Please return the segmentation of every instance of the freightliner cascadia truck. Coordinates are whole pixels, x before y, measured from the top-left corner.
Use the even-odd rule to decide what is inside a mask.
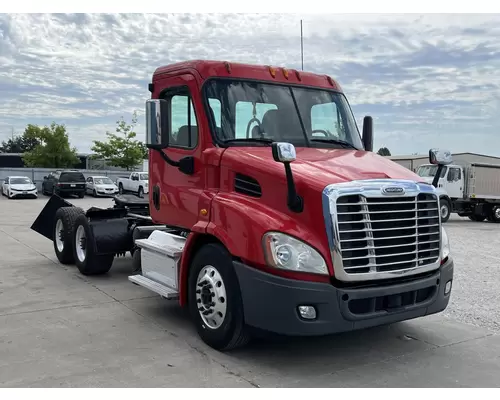
[[[327,335],[412,319],[444,311],[450,300],[454,267],[447,235],[441,224],[439,199],[434,186],[409,170],[373,152],[372,117],[364,117],[361,135],[348,102],[338,83],[329,76],[276,67],[201,60],[178,63],[156,69],[149,85],[151,99],[146,101],[146,143],[149,149],[149,198],[117,194],[112,207],[83,210],[54,194],[30,228],[53,241],[55,253],[62,264],[75,264],[83,275],[107,274],[115,258],[131,252],[135,268],[128,280],[168,299],[176,299],[181,307],[188,308],[201,339],[215,349],[226,351],[246,344],[255,331],[297,336]],[[441,167],[452,162],[449,152],[430,149],[430,162]]]

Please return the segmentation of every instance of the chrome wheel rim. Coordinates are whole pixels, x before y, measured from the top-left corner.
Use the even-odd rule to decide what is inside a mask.
[[[220,273],[212,265],[206,265],[198,274],[196,290],[196,300],[199,313],[206,326],[211,329],[217,329],[223,324],[227,311],[227,301],[225,285]]]
[[[75,241],[76,253],[77,257],[80,262],[84,262],[86,258],[86,239],[85,230],[84,228],[81,224],[77,229],[75,237]]]
[[[493,214],[495,219],[498,220],[500,220],[500,207],[496,207],[494,210]]]
[[[61,252],[64,250],[64,245],[63,236],[64,232],[63,223],[61,219],[59,219],[56,224],[55,231],[55,238],[56,246],[58,251]]]

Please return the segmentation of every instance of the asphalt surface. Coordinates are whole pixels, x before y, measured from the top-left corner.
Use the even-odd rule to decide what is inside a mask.
[[[131,258],[116,259],[108,276],[82,277],[75,267],[58,264],[50,241],[30,230],[30,226],[47,200],[43,197],[37,200],[8,200],[2,197],[0,203],[0,386],[11,387],[289,387],[500,387],[500,278],[499,269],[500,225],[474,222],[453,216],[445,226],[449,234],[455,263],[455,280],[449,308],[442,314],[387,326],[352,333],[321,338],[257,340],[247,348],[230,353],[219,353],[206,346],[198,337],[186,314],[173,302],[164,300],[126,280],[131,271]],[[111,205],[111,199],[70,199],[73,204],[83,207]]]

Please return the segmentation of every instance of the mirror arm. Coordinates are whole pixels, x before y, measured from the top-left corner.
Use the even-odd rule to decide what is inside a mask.
[[[290,162],[284,162],[288,191],[287,205],[292,212],[299,213],[303,211],[303,207],[304,205],[302,197],[297,193],[290,164]]]
[[[164,161],[171,166],[176,167],[182,172],[188,175],[192,175],[194,172],[194,158],[190,156],[186,157],[183,158],[178,161],[175,161],[168,157],[162,150],[158,149],[153,149],[155,150],[159,153]]]
[[[438,167],[435,175],[433,179],[432,185],[436,188],[438,187],[438,183],[440,178],[440,176],[444,167],[444,165],[442,164],[438,164]]]

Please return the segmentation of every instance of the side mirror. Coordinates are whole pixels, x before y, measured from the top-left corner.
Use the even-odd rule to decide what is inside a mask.
[[[48,176],[44,176],[43,179],[46,180],[48,179]]]
[[[296,157],[296,151],[294,145],[290,143],[284,142],[273,142],[272,145],[272,154],[275,161],[278,162],[287,163],[295,161]]]
[[[272,151],[273,159],[277,162],[284,163],[288,190],[287,199],[287,204],[290,210],[297,213],[302,212],[304,206],[302,197],[297,194],[290,163],[296,160],[296,151],[293,144],[285,142],[272,142]]]
[[[167,106],[168,104],[165,100],[159,99],[146,100],[146,147],[149,149],[159,150],[167,148],[169,145],[168,122],[168,110]]]
[[[363,129],[362,138],[363,144],[365,151],[369,151],[372,152],[373,150],[373,120],[371,116],[365,116],[363,122]]]
[[[429,152],[429,160],[431,164],[440,165],[447,165],[452,163],[452,156],[450,151],[446,150],[434,149],[430,149]]]
[[[450,151],[446,150],[434,149],[429,149],[429,159],[430,163],[438,166],[436,173],[433,179],[432,185],[436,188],[438,187],[439,180],[444,167],[447,165],[452,163],[452,156]]]

